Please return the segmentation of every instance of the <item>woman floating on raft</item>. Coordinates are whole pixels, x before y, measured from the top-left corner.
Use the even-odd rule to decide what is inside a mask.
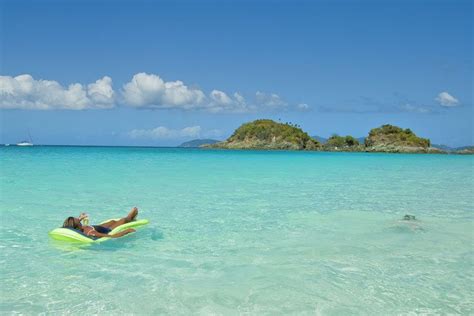
[[[75,242],[91,244],[92,243],[97,243],[124,236],[135,232],[135,229],[144,226],[150,222],[146,219],[137,220],[138,210],[135,206],[126,217],[106,220],[98,225],[90,226],[88,222],[88,216],[84,213],[77,217],[68,217],[64,222],[62,227],[54,229],[48,233],[50,237],[56,240],[70,242]]]
[[[78,218],[74,217],[68,217],[64,222],[62,227],[81,231],[84,235],[89,237],[96,238],[106,237],[113,238],[117,238],[135,232],[135,229],[131,228],[126,229],[116,233],[108,234],[115,228],[122,225],[135,221],[138,214],[138,210],[135,206],[129,213],[126,217],[120,219],[114,220],[110,220],[99,225],[95,225],[91,226],[87,225],[83,225],[81,222],[88,217],[83,212]]]

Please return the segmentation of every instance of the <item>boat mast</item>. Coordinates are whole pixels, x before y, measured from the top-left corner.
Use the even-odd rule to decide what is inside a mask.
[[[29,142],[32,143],[33,143],[30,132],[29,128],[28,130]]]

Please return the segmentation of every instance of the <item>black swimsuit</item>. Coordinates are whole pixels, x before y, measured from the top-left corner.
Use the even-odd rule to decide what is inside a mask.
[[[110,233],[111,231],[111,229],[100,225],[92,225],[87,227],[92,227],[93,230],[90,230],[86,235],[86,236],[90,237],[90,233],[93,231],[95,231],[99,233],[106,234]]]
[[[100,233],[107,234],[111,232],[111,229],[100,225],[93,225],[92,227],[98,232]]]

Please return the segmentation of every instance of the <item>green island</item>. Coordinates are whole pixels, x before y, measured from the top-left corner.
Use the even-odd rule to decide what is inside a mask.
[[[237,128],[231,136],[226,141],[204,146],[211,148],[244,149],[292,150],[317,150],[321,148],[321,144],[316,140],[312,138],[298,126],[287,123],[278,123],[272,120],[266,119],[261,119],[246,123]]]
[[[419,137],[413,133],[410,129],[403,129],[399,127],[387,124],[377,128],[375,128],[370,131],[368,136],[365,140],[365,151],[372,152],[387,152],[416,153],[443,153],[444,151],[435,147],[431,147],[431,143],[429,139]]]
[[[455,150],[454,153],[461,154],[474,154],[474,146],[465,146],[467,147],[462,147],[458,149]]]
[[[329,138],[325,142],[321,142],[311,137],[296,124],[288,123],[281,123],[268,119],[260,119],[254,121],[242,124],[227,140],[211,144],[206,144],[200,147],[209,148],[234,149],[286,150],[336,151],[349,152],[375,152],[398,153],[447,153],[448,152],[436,147],[431,146],[430,139],[419,137],[409,129],[405,129],[392,125],[387,124],[371,130],[366,138],[361,140],[349,135],[345,136],[334,135]],[[449,153],[465,154],[473,154],[473,147],[468,147],[461,151],[450,151]]]
[[[334,133],[323,145],[323,150],[328,151],[363,151],[364,147],[359,141],[358,139],[353,137],[349,135],[345,136],[340,136]]]

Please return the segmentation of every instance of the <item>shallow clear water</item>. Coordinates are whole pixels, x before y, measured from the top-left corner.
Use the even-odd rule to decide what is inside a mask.
[[[197,150],[193,149],[42,147],[25,148],[5,147],[0,150],[1,185],[0,274],[1,278],[0,313],[57,313],[86,314],[101,312],[107,314],[318,314],[327,315],[437,313],[469,314],[474,312],[474,251],[473,236],[474,156],[412,155]],[[134,206],[140,207],[140,218],[149,218],[152,223],[131,236],[88,247],[79,247],[49,240],[47,232],[61,224],[65,217],[87,211],[93,222],[124,215]],[[415,215],[420,221],[409,224],[398,220],[407,213]]]

